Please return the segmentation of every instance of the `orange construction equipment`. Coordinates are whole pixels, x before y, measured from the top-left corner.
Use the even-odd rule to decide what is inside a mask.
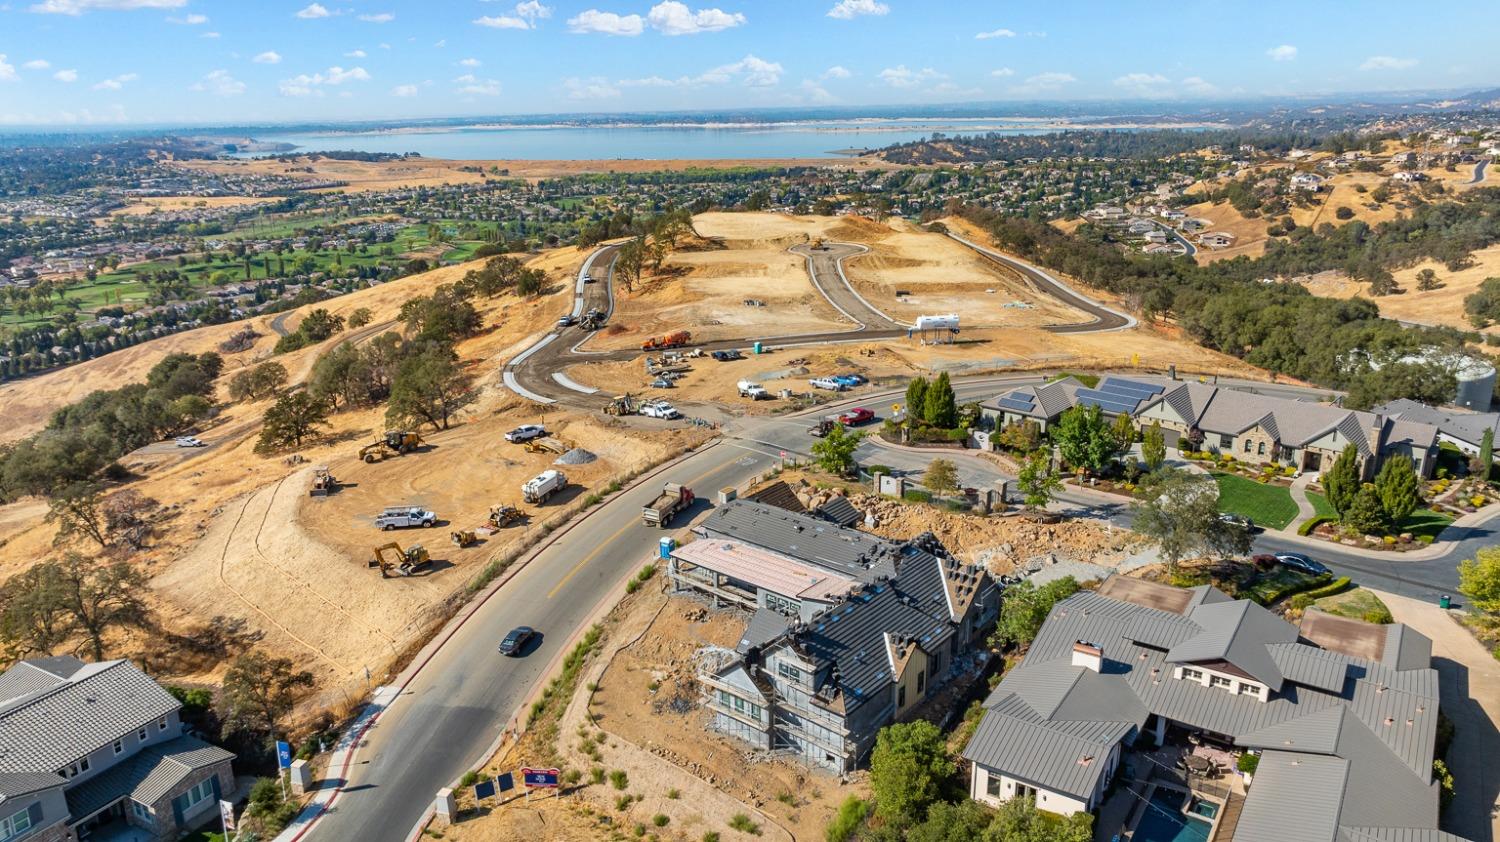
[[[653,337],[643,342],[641,347],[643,351],[651,351],[682,347],[689,343],[692,335],[689,331],[678,331],[657,337]]]

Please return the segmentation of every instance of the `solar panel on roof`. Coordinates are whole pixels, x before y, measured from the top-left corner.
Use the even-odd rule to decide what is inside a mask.
[[[1136,402],[1123,399],[1117,396],[1096,392],[1092,390],[1080,390],[1077,395],[1078,403],[1088,406],[1093,405],[1099,406],[1104,411],[1115,413],[1130,413],[1135,410]]]
[[[1164,387],[1158,385],[1128,380],[1113,378],[1108,378],[1099,385],[1100,390],[1136,395],[1147,397],[1156,395],[1164,391]]]
[[[997,403],[1000,407],[1026,413],[1034,411],[1033,404],[1019,402],[1008,399],[1002,399]]]

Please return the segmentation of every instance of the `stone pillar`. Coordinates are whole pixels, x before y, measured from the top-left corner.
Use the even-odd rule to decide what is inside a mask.
[[[455,822],[457,814],[457,807],[455,797],[452,788],[443,788],[438,791],[434,804],[435,812],[434,820],[437,825],[443,827],[451,825]]]
[[[312,785],[312,770],[307,760],[300,759],[293,762],[290,768],[290,782],[293,793],[299,795],[306,794]]]

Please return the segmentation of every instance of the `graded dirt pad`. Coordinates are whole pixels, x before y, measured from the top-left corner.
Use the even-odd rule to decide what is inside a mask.
[[[431,158],[411,158],[398,161],[344,161],[321,158],[299,157],[286,162],[270,158],[254,159],[189,160],[174,163],[182,168],[220,174],[275,174],[303,181],[341,180],[348,186],[331,188],[351,193],[421,186],[455,185],[511,178],[537,179],[596,173],[637,173],[707,169],[822,167],[858,170],[888,170],[900,167],[874,158],[747,159],[666,159],[540,160],[454,160]]]
[[[1456,272],[1450,271],[1440,262],[1429,260],[1392,272],[1402,293],[1372,298],[1367,284],[1354,281],[1342,272],[1323,272],[1306,281],[1305,286],[1315,295],[1338,298],[1368,298],[1376,303],[1383,317],[1424,324],[1447,326],[1465,330],[1474,329],[1465,317],[1463,304],[1464,298],[1475,292],[1485,279],[1500,276],[1500,246],[1492,246],[1472,252],[1473,265]],[[1442,285],[1438,290],[1418,291],[1416,275],[1424,269],[1433,269]],[[1490,327],[1486,332],[1495,332],[1498,328]]]
[[[215,196],[211,197],[189,196],[172,196],[170,197],[145,197],[136,199],[126,206],[111,211],[109,216],[136,216],[147,215],[160,211],[172,211],[204,208],[240,207],[268,203],[275,200],[270,198],[242,196]]]

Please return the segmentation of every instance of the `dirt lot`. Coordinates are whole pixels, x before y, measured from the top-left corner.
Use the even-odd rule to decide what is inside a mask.
[[[1428,260],[1393,273],[1398,285],[1405,291],[1396,295],[1370,298],[1368,285],[1353,281],[1340,272],[1321,273],[1305,285],[1310,291],[1319,296],[1342,298],[1359,297],[1372,299],[1378,305],[1382,316],[1407,321],[1436,325],[1444,325],[1466,330],[1473,330],[1464,315],[1463,298],[1476,291],[1485,278],[1500,276],[1500,246],[1492,246],[1473,252],[1474,266],[1452,273],[1441,263]],[[1422,291],[1417,289],[1416,275],[1424,269],[1433,269],[1443,286],[1436,290]],[[1498,328],[1490,327],[1487,332],[1494,332]]]
[[[859,170],[896,169],[895,165],[874,158],[806,159],[684,159],[662,160],[638,159],[578,160],[473,160],[409,159],[398,161],[345,161],[302,157],[286,162],[268,158],[249,160],[182,161],[176,164],[186,169],[223,174],[277,174],[305,181],[342,180],[347,186],[332,189],[353,192],[388,190],[406,187],[475,183],[493,179],[522,178],[533,180],[591,173],[636,173],[698,169],[814,167],[834,167]]]
[[[147,215],[159,211],[170,211],[198,208],[240,207],[267,203],[275,200],[268,198],[241,196],[217,196],[211,197],[180,196],[176,197],[146,197],[137,199],[129,204],[110,212],[109,216],[136,216]]]

